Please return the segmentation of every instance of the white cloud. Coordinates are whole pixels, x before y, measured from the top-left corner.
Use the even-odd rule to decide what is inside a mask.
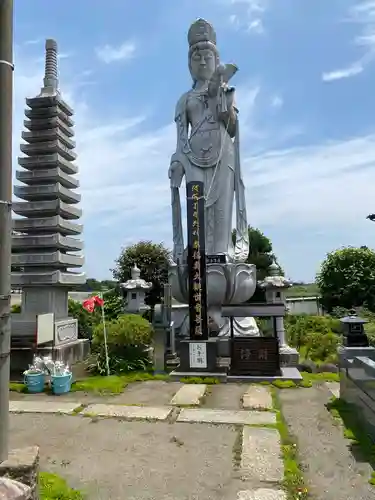
[[[322,81],[329,82],[355,76],[363,72],[367,66],[375,60],[375,0],[366,0],[358,3],[349,10],[347,21],[358,26],[359,31],[354,40],[354,44],[362,49],[362,54],[358,60],[344,68],[332,71],[322,73]]]
[[[117,47],[114,47],[108,44],[102,47],[97,48],[96,51],[97,57],[103,62],[107,64],[118,61],[125,61],[131,59],[135,56],[136,51],[136,47],[135,43],[131,41],[127,41]]]
[[[230,23],[238,30],[244,30],[248,33],[262,35],[265,31],[263,20],[263,16],[268,7],[269,0],[219,0],[230,8],[233,12],[229,17]]]
[[[326,82],[329,82],[342,79],[351,77],[359,74],[363,72],[364,68],[364,66],[360,64],[355,64],[345,68],[329,72],[323,73],[322,76],[322,80]]]
[[[274,95],[271,99],[271,106],[275,108],[280,108],[282,107],[284,102],[281,96],[277,95]]]
[[[287,235],[288,243],[278,243],[276,249],[285,264],[295,267],[295,262],[302,259],[299,246],[304,238],[310,242],[309,252],[313,252],[310,262],[322,257],[328,249],[326,239],[329,235],[341,233],[332,244],[338,246],[348,244],[365,244],[372,240],[373,226],[364,222],[366,215],[373,212],[373,187],[375,183],[375,134],[334,142],[324,142],[315,145],[284,150],[282,139],[301,131],[287,131],[288,126],[277,132],[258,129],[258,117],[262,115],[261,103],[265,100],[257,98],[263,90],[253,83],[244,83],[238,90],[238,105],[240,109],[241,133],[242,167],[247,190],[248,213],[249,223],[267,229],[267,234],[278,241],[277,234]],[[75,107],[76,136],[86,234],[95,234],[96,240],[85,241],[89,274],[104,277],[123,243],[144,239],[171,242],[170,196],[167,172],[176,141],[175,125],[167,122],[155,128],[148,128],[148,115],[129,116],[121,109],[121,116],[111,120],[92,104],[82,99],[76,74],[69,75],[62,70],[62,87],[66,100]],[[43,74],[43,65],[17,57],[15,80],[14,153],[18,156],[25,97],[34,95],[40,90]],[[279,104],[279,95],[269,96],[266,102]],[[301,264],[301,275],[294,278],[308,279]],[[260,144],[266,153],[256,154]],[[105,243],[105,253],[100,245]]]

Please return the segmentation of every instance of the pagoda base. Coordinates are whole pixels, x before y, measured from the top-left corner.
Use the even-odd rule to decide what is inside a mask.
[[[10,368],[13,379],[18,378],[22,380],[21,375],[28,367],[32,363],[34,355],[51,357],[52,359],[62,361],[70,367],[86,359],[90,353],[90,341],[87,339],[77,339],[73,341],[62,345],[53,347],[52,345],[46,346],[41,346],[36,349],[29,347],[11,347]]]

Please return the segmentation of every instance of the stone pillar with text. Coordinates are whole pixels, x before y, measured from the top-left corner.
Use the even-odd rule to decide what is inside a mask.
[[[207,310],[206,253],[205,247],[204,190],[203,183],[197,181],[186,184],[187,198],[187,231],[188,239],[187,256],[189,311],[189,339],[182,340],[180,344],[180,361],[179,372],[206,372],[215,373],[217,365],[217,340],[209,337]]]
[[[54,338],[53,345],[59,356],[72,363],[85,355],[88,348],[84,340],[78,340],[78,329],[77,320],[68,317],[68,291],[86,282],[85,274],[80,270],[84,262],[82,241],[79,237],[83,229],[79,221],[83,211],[78,207],[81,197],[77,190],[79,182],[76,176],[78,168],[75,162],[77,155],[75,151],[73,110],[62,98],[58,85],[57,46],[55,40],[46,40],[45,75],[42,90],[36,97],[27,98],[24,125],[26,130],[22,132],[23,143],[19,146],[23,155],[17,159],[21,169],[16,171],[16,179],[21,183],[14,186],[14,196],[22,201],[13,202],[13,211],[18,217],[13,220],[12,255],[12,288],[22,288],[21,314],[12,314],[12,348],[25,348],[35,341],[37,314],[54,313]]]

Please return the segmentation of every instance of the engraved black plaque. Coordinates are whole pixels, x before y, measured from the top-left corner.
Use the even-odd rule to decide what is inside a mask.
[[[191,182],[187,184],[187,222],[188,244],[189,293],[189,313],[190,339],[199,340],[204,340],[208,339],[207,316],[206,264],[205,253],[204,193],[204,186],[202,182]]]
[[[278,339],[271,337],[260,337],[238,338],[232,338],[231,369],[231,375],[266,376],[277,376],[281,373],[280,368],[279,345]]]

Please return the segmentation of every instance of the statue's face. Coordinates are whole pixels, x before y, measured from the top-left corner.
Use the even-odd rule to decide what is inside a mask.
[[[205,81],[210,80],[215,71],[216,65],[216,60],[215,55],[213,51],[207,48],[201,48],[194,51],[191,56],[191,71],[193,76],[199,81]]]

